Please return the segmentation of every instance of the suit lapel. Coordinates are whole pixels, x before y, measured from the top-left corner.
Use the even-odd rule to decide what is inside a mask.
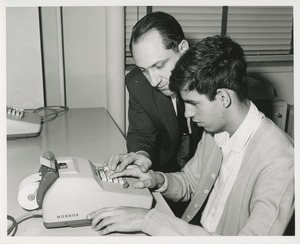
[[[136,90],[134,93],[144,108],[147,108],[147,111],[153,115],[151,117],[160,128],[165,128],[168,132],[172,139],[173,140],[177,141],[178,136],[179,132],[179,128],[174,108],[170,97],[165,96],[165,95],[151,86],[146,78],[137,70],[137,77],[133,78],[135,83],[132,83],[131,88]]]

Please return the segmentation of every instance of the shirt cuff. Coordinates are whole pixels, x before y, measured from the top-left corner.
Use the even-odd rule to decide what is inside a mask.
[[[139,151],[136,152],[136,153],[144,156],[148,158],[149,159],[150,159],[150,155],[145,151],[141,150]]]
[[[164,178],[164,184],[158,189],[157,189],[153,191],[158,192],[162,193],[166,191],[168,187],[168,180],[167,176],[163,173],[158,171],[155,172],[161,174]]]

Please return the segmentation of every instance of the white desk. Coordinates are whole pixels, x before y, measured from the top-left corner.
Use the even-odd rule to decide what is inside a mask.
[[[17,200],[18,188],[19,183],[26,177],[39,171],[40,163],[39,157],[45,152],[49,151],[53,152],[56,157],[83,157],[89,159],[92,163],[96,165],[103,162],[114,154],[126,152],[125,140],[109,115],[104,108],[85,108],[83,109],[72,109],[50,122],[44,124],[41,135],[39,137],[28,139],[19,139],[7,142],[7,214],[17,218],[25,214],[27,212],[20,207]],[[90,227],[47,229],[43,226],[42,218],[32,218],[20,223],[16,236],[97,236],[96,232],[92,231]],[[156,208],[166,213],[173,214],[169,207],[159,193],[152,193],[156,202],[155,208]]]

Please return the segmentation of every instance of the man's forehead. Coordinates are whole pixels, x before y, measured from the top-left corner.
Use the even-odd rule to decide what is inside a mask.
[[[195,101],[200,100],[204,97],[206,96],[204,94],[200,94],[196,89],[194,90],[188,90],[184,88],[180,90],[180,94],[181,96],[184,100],[188,100]]]
[[[137,47],[149,45],[153,45],[158,46],[156,45],[163,46],[164,48],[162,37],[160,34],[157,30],[152,30],[148,32],[139,37],[139,38],[132,43],[132,50],[136,49]]]
[[[149,40],[151,41],[156,40],[161,42],[162,44],[163,42],[162,37],[160,33],[160,32],[155,29],[151,29],[153,30],[150,30],[142,35],[138,38],[137,39],[136,41],[132,43],[133,46],[141,42],[145,41],[149,41]]]
[[[141,43],[137,44],[132,48],[133,58],[137,66],[143,68],[149,68],[161,62],[165,62],[166,61],[175,55],[176,55],[174,51],[171,49],[165,49],[165,47],[164,46],[156,45],[153,43],[147,42],[149,43],[144,42],[146,43]]]

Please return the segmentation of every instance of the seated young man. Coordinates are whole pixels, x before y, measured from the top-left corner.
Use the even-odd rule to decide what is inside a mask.
[[[161,213],[156,209],[150,209],[125,207],[100,209],[88,215],[92,222],[91,227],[100,234],[107,234],[115,231],[122,232],[142,231],[150,235],[283,235],[294,210],[294,150],[293,143],[287,135],[262,113],[257,108],[247,97],[246,64],[242,48],[235,42],[228,37],[223,36],[207,37],[193,46],[181,56],[175,67],[170,78],[170,89],[180,93],[185,103],[185,116],[205,129],[204,133],[194,156],[184,167],[181,172],[163,173],[150,170],[145,173],[137,164],[128,166],[124,171],[115,173],[111,177],[131,175],[140,178],[135,187],[147,187],[153,190],[159,191],[166,197],[174,201],[186,201],[191,200],[181,219]],[[135,155],[130,154],[131,163],[135,163]]]

